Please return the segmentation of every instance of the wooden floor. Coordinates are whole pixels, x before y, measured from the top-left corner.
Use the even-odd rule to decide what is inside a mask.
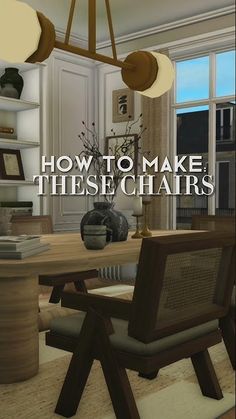
[[[236,415],[236,411],[235,408],[233,408],[231,409],[224,414],[217,419],[235,419]]]

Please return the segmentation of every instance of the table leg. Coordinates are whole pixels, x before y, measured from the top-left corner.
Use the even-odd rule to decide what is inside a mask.
[[[38,328],[38,277],[15,277],[13,278],[0,278],[0,383],[11,383],[26,380],[38,373],[39,359]]]

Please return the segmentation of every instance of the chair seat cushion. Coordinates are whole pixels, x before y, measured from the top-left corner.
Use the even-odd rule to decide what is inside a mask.
[[[128,322],[120,319],[111,318],[114,330],[114,334],[110,335],[110,340],[113,346],[117,349],[143,356],[153,355],[188,341],[205,335],[218,329],[218,321],[216,320],[208,322],[192,328],[155,341],[147,344],[143,343],[132,337],[128,336]],[[61,335],[74,338],[78,338],[85,317],[85,313],[79,312],[78,314],[69,316],[65,318],[54,319],[51,324],[51,332]]]

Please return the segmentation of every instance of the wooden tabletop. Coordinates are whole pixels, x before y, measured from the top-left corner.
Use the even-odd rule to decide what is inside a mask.
[[[142,240],[138,239],[132,239],[130,234],[128,240],[109,244],[103,250],[87,250],[82,242],[80,234],[68,233],[64,234],[43,235],[40,241],[51,244],[51,249],[43,253],[20,260],[0,259],[0,279],[5,277],[18,277],[34,275],[53,274],[69,272],[83,271],[101,268],[107,266],[137,262],[138,260]],[[194,232],[190,230],[161,230],[153,232],[153,236],[159,236]]]

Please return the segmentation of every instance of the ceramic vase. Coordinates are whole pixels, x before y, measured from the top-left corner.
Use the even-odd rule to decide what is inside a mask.
[[[16,68],[6,68],[4,73],[0,78],[1,96],[10,97],[18,99],[20,99],[20,98],[24,84],[24,83],[23,79],[19,73],[19,70]]]
[[[113,208],[114,204],[107,202],[94,202],[94,209],[85,214],[81,221],[81,225],[80,225],[82,240],[83,238],[83,231],[85,225],[105,225],[112,230],[112,242],[124,241],[127,240],[128,232],[128,223],[126,218],[121,212],[117,211]]]

